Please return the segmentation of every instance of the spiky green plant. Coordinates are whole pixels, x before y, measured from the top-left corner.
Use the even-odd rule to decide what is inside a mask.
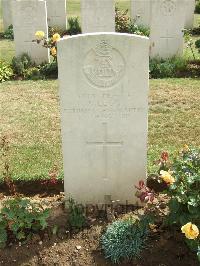
[[[138,257],[141,251],[144,247],[148,236],[149,231],[149,227],[150,217],[144,217],[140,219],[129,218],[124,220],[118,220],[114,222],[108,226],[106,232],[102,235],[101,239],[101,243],[105,258],[109,258],[113,263],[119,263],[123,259],[130,259],[134,257]]]

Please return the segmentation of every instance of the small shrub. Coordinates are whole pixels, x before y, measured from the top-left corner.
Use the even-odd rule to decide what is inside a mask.
[[[68,25],[67,34],[72,35],[76,35],[81,33],[81,27],[79,23],[78,17],[72,17],[68,19]]]
[[[195,46],[198,50],[199,54],[200,52],[200,39],[198,39],[197,41],[196,39]]]
[[[200,167],[200,149],[190,149],[186,144],[182,151],[173,160],[171,164],[169,162],[168,166],[167,171],[161,171],[161,178],[167,185],[166,193],[168,194],[170,198],[168,206],[169,208],[169,214],[167,218],[167,224],[172,225],[176,225],[180,228],[182,225],[182,233],[185,226],[189,224],[194,224],[194,228],[200,228]],[[188,245],[191,249],[196,251],[198,256],[199,256],[198,250],[200,250],[200,238],[193,237],[194,235],[190,226],[188,234],[191,234],[191,237],[186,235],[187,238],[186,241]],[[165,165],[167,166],[167,162]]]
[[[17,57],[13,57],[12,62],[12,67],[14,74],[22,76],[24,76],[26,70],[32,66],[33,66],[33,64],[29,55],[25,53],[23,54],[22,55]]]
[[[16,198],[14,199],[8,200],[4,203],[0,213],[0,246],[3,247],[5,246],[7,241],[10,234],[18,240],[23,241],[30,237],[34,233],[41,231],[39,230],[44,230],[47,226],[47,219],[49,215],[49,209],[44,210],[36,203],[31,203],[29,199]]]
[[[14,40],[14,38],[13,25],[10,25],[7,30],[3,33],[3,37],[6,39]]]
[[[86,224],[86,218],[83,211],[83,207],[79,205],[71,198],[68,201],[68,207],[69,211],[68,216],[69,214],[68,220],[70,227],[71,227],[75,229],[79,229],[83,228]]]
[[[105,258],[109,258],[113,263],[119,263],[123,259],[130,259],[139,256],[140,252],[144,247],[148,236],[150,219],[147,216],[140,219],[129,218],[124,220],[119,220],[114,222],[108,226],[106,232],[102,235],[101,239],[101,243],[105,256]]]
[[[147,38],[150,34],[150,29],[146,27],[141,25],[137,25],[135,21],[131,21],[130,25],[129,23],[129,28],[128,33],[133,34],[144,36],[147,36]]]
[[[24,78],[30,80],[36,80],[41,79],[41,75],[40,70],[38,67],[31,67],[27,69],[24,71]]]
[[[40,73],[44,78],[48,78],[57,79],[58,75],[58,70],[57,61],[54,61],[52,62],[41,66],[40,71]]]
[[[128,14],[128,10],[124,11],[120,11],[119,8],[116,8],[115,11],[115,26],[116,32],[127,33],[129,32],[129,25],[131,21],[130,18],[127,14]]]
[[[200,14],[200,0],[198,0],[196,3],[195,9],[195,13],[198,14]]]
[[[137,19],[133,20],[132,21],[128,15],[128,10],[124,11],[120,11],[117,7],[115,10],[115,26],[116,32],[125,33],[135,34],[140,35],[149,36],[150,32],[150,29],[146,28],[147,27],[137,25]]]
[[[4,82],[5,81],[10,80],[13,75],[13,72],[11,67],[9,66],[11,65],[6,64],[4,61],[0,60],[0,82]]]
[[[154,58],[150,60],[150,77],[153,78],[165,78],[170,77],[170,78],[174,77],[178,77],[185,71],[187,71],[187,68],[188,64],[186,60],[182,58],[177,57],[173,57],[173,58],[166,59]]]
[[[200,150],[196,149],[190,149],[185,147],[179,155],[173,159],[173,163],[170,165],[169,170],[171,170],[174,178],[174,182],[169,186],[167,191],[171,198],[169,205],[170,213],[168,220],[171,223],[169,224],[178,223],[182,225],[189,221],[197,222],[200,227],[200,197],[199,193],[200,189]]]
[[[48,32],[49,38],[52,38],[54,34],[58,34],[57,33],[62,37],[65,33],[67,31],[64,31],[64,30],[57,27],[48,27]]]
[[[200,24],[199,26],[194,28],[192,30],[191,29],[192,35],[200,35]]]

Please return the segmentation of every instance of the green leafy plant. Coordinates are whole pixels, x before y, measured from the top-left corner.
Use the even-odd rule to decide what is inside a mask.
[[[195,8],[195,12],[196,14],[200,14],[200,0],[197,0]]]
[[[37,67],[31,67],[27,69],[24,71],[24,78],[30,80],[37,80],[42,78],[40,71],[41,70]]]
[[[169,186],[167,191],[171,198],[169,204],[170,214],[168,218],[169,224],[178,223],[182,225],[189,221],[196,222],[200,227],[200,193],[199,195],[200,189],[200,150],[190,149],[188,147],[188,150],[184,149],[176,158],[174,158],[173,162],[170,167],[171,172],[172,171],[175,182]]]
[[[170,198],[168,206],[169,208],[169,214],[166,221],[168,225],[186,226],[184,225],[192,223],[196,227],[200,229],[200,149],[190,149],[186,144],[183,149],[173,160],[168,166],[167,171],[161,171],[161,177],[168,185],[166,192]],[[188,227],[191,232],[189,232],[188,235],[191,233],[191,237],[187,237],[186,241],[190,248],[198,253],[200,248],[200,238],[193,238],[192,233],[193,228]]]
[[[47,226],[47,219],[49,216],[49,209],[43,209],[40,205],[36,203],[32,203],[29,199],[18,198],[8,200],[3,203],[3,207],[0,213],[0,246],[3,247],[5,246],[7,241],[10,234],[18,240],[23,241],[30,237],[35,233],[45,229]]]
[[[79,22],[78,17],[70,17],[68,20],[68,25],[67,34],[72,35],[82,34],[81,33],[81,27]]]
[[[194,42],[192,38],[192,34],[190,30],[185,29],[184,32],[184,38],[186,45],[186,47],[190,49],[192,53],[194,60],[196,59],[195,57],[195,53],[193,48],[194,46]]]
[[[17,76],[22,76],[24,77],[26,70],[32,66],[33,66],[33,64],[29,55],[25,53],[17,57],[13,57],[12,62],[12,67],[14,74],[19,75]]]
[[[62,37],[64,34],[65,36],[66,30],[65,31],[62,29],[58,27],[50,27],[49,25],[48,30],[48,34],[49,38],[52,38],[54,34],[58,34],[57,33]]]
[[[200,39],[198,39],[197,41],[196,39],[195,46],[198,50],[199,54],[200,52]]]
[[[186,59],[179,57],[175,57],[167,59],[154,58],[150,60],[150,77],[153,78],[157,78],[178,77],[182,75],[186,70],[187,72],[188,63]]]
[[[74,228],[75,229],[79,229],[83,228],[86,224],[86,218],[84,214],[83,207],[78,204],[71,198],[69,198],[68,203],[68,211],[69,209],[68,216],[68,220],[70,227]]]
[[[145,247],[145,243],[147,239],[149,231],[149,224],[151,220],[148,216],[145,216],[140,219],[132,218],[134,217],[129,217],[124,220],[118,220],[109,225],[104,233],[101,238],[101,245],[106,258],[108,258],[114,263],[119,263],[123,259],[130,259],[139,256],[141,250]]]
[[[13,75],[13,72],[11,67],[2,60],[0,60],[0,82],[3,82],[11,79]]]
[[[115,12],[115,26],[116,32],[127,33],[129,32],[129,25],[131,21],[129,16],[128,15],[128,10],[122,11],[120,11],[118,7],[116,7]]]
[[[57,61],[53,61],[53,62],[46,64],[42,65],[40,68],[40,73],[44,78],[48,78],[57,79],[58,75],[58,68]]]
[[[14,38],[13,25],[10,25],[5,31],[3,34],[3,37],[6,39],[14,40]]]
[[[151,31],[147,28],[146,27],[137,25],[137,18],[133,20],[132,21],[128,15],[128,10],[122,11],[118,9],[120,8],[116,8],[115,11],[115,26],[116,32],[127,33],[140,35],[149,36],[150,32]]]

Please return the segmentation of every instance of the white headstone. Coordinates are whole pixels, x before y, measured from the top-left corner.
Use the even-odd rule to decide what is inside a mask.
[[[149,42],[148,38],[135,35],[112,33],[97,33],[80,35],[61,40],[58,44],[58,62],[60,89],[62,136],[62,141],[64,160],[64,183],[66,196],[71,196],[80,203],[104,203],[108,200],[118,200],[122,203],[137,201],[134,197],[134,184],[138,183],[138,180],[146,178],[147,136],[148,91],[149,53]]]
[[[47,8],[48,26],[49,26],[58,28],[66,30],[66,0],[47,0]]]
[[[186,13],[185,28],[189,29],[193,28],[194,18],[195,2],[195,0],[185,0],[186,2]]]
[[[185,20],[185,5],[183,0],[160,0],[152,2],[152,17],[150,35],[150,54],[151,58],[156,57],[165,58],[169,58],[178,55],[182,55],[183,51],[183,32]]]
[[[44,35],[48,37],[47,17],[46,2],[42,0],[17,0],[13,2],[12,6],[13,8],[13,21],[14,37],[16,56],[18,56],[24,53],[28,53],[29,55],[36,64],[39,64],[45,62],[49,62],[49,50],[41,45],[31,41],[36,39],[35,34],[36,31],[42,31],[46,34]]]
[[[103,32],[115,32],[115,11],[114,0],[81,0],[81,21],[82,33]]]
[[[131,0],[131,18],[135,20],[137,25],[141,25],[146,27],[150,27],[151,21],[151,16],[152,0]]]
[[[2,0],[2,12],[3,20],[3,24],[4,32],[12,23],[12,16],[11,1],[13,0]]]

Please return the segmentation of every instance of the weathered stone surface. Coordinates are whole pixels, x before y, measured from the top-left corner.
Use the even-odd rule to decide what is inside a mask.
[[[79,202],[86,203],[103,203],[118,199],[122,203],[135,201],[134,194],[134,185],[141,179],[146,179],[147,133],[148,94],[149,52],[149,38],[133,35],[112,33],[97,33],[80,35],[61,40],[58,44],[58,62],[60,89],[60,96],[63,152],[64,158],[64,178],[66,197],[70,195]]]
[[[131,15],[132,19],[136,20],[136,24],[145,26],[146,27],[150,27],[151,23],[151,19],[152,1],[154,0],[131,0]]]
[[[183,32],[185,21],[185,5],[183,0],[162,0],[158,1],[154,1],[152,4],[152,16],[150,36],[151,45],[150,50],[150,54],[151,58],[153,57],[168,58],[178,55],[182,55],[183,51]]]
[[[12,2],[13,14],[13,23],[14,37],[16,56],[18,56],[24,53],[28,53],[29,55],[36,64],[39,64],[45,62],[49,62],[49,53],[48,49],[43,46],[31,41],[35,39],[35,31],[43,31],[45,34],[45,36],[48,36],[47,15],[46,2],[42,0],[17,0]]]
[[[2,12],[3,24],[4,32],[12,23],[12,13],[11,4],[12,0],[2,0]]]
[[[81,0],[81,21],[82,33],[103,32],[115,32],[115,13],[114,0]]]
[[[186,2],[186,12],[185,27],[186,28],[190,29],[193,28],[194,18],[195,2],[195,0],[185,0]]]
[[[66,30],[66,0],[48,0],[46,1],[47,5],[47,10],[48,26],[54,27]]]

